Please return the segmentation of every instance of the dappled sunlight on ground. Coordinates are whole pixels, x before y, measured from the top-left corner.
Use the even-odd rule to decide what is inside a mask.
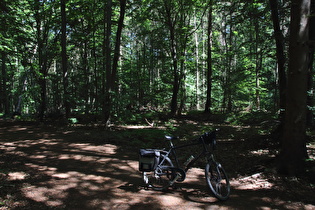
[[[135,125],[119,125],[114,127],[116,128],[114,129],[153,129],[151,128],[160,129],[166,129],[166,127],[164,126],[151,126]]]
[[[26,179],[27,176],[28,178],[28,174],[24,173],[26,172],[21,171],[19,172],[12,172],[8,173],[8,180],[12,181],[17,180],[22,180]]]
[[[0,185],[1,192],[7,191],[14,196],[4,198],[0,192],[0,210],[2,203],[11,201],[10,206],[22,209],[45,209],[49,208],[66,209],[204,209],[244,209],[250,207],[260,209],[281,209],[290,206],[299,208],[303,205],[298,201],[289,201],[282,197],[282,193],[276,185],[268,180],[262,173],[255,173],[231,178],[232,193],[230,199],[225,202],[220,202],[209,193],[204,176],[204,170],[199,168],[193,168],[188,171],[186,181],[177,184],[178,188],[165,192],[160,192],[145,188],[142,183],[141,176],[138,170],[137,153],[139,148],[124,147],[107,141],[105,134],[103,139],[94,142],[87,138],[91,130],[56,130],[52,128],[44,128],[29,126],[0,127],[0,164],[11,170],[7,171],[0,171],[0,181],[5,180]],[[218,140],[221,148],[219,155],[226,157],[225,161],[229,161],[236,166],[241,163],[239,157],[230,157],[229,151],[235,149],[235,144],[241,147],[245,146],[243,138],[237,139],[226,136]],[[252,150],[250,154],[255,157],[269,152],[264,150]],[[315,209],[314,205],[308,204],[305,209]],[[147,129],[145,128],[124,128],[117,129]],[[13,191],[12,185],[18,190]]]
[[[231,185],[232,185],[234,189],[241,190],[250,190],[267,189],[271,189],[274,185],[273,183],[269,182],[267,178],[263,177],[262,173],[257,173],[250,176],[244,177],[242,177],[238,179],[231,179]]]
[[[310,158],[315,160],[315,143],[314,145],[310,144],[307,145],[307,146],[309,150],[309,156]]]
[[[250,154],[258,156],[262,156],[262,155],[270,157],[275,157],[275,153],[274,155],[270,150],[266,149],[258,149],[260,150],[256,150],[250,151]]]

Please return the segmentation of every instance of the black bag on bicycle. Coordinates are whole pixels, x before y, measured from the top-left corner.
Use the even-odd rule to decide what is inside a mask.
[[[140,149],[139,156],[139,171],[147,172],[155,170],[158,164],[160,156],[160,152],[156,150],[152,149]]]

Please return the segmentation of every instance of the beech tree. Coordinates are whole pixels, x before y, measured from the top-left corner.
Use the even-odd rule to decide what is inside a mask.
[[[307,99],[308,70],[309,60],[309,38],[310,0],[292,0],[291,7],[290,39],[289,42],[289,63],[288,80],[286,100],[285,120],[280,158],[279,170],[283,173],[291,175],[295,175],[303,170],[305,160],[307,156],[306,145],[306,121]]]
[[[108,122],[108,121],[110,117],[112,102],[112,84],[113,82],[111,77],[112,75],[112,61],[111,54],[112,48],[111,50],[112,24],[112,0],[107,0],[106,2],[106,6],[104,6],[104,32],[103,53],[103,72],[103,86],[102,93],[104,98],[103,99],[103,118],[104,122]]]
[[[211,103],[212,82],[212,39],[212,16],[213,6],[213,2],[214,1],[210,0],[209,4],[208,21],[208,27],[207,31],[208,35],[207,44],[207,74],[206,72],[207,78],[207,82],[206,98],[205,111],[206,113],[210,113]]]
[[[278,10],[278,1],[272,0],[270,0],[271,15],[274,29],[274,33],[276,44],[276,54],[277,60],[278,74],[279,94],[279,108],[282,116],[284,112],[285,108],[286,98],[285,99],[286,92],[285,94],[286,88],[286,68],[285,63],[286,65],[285,48],[285,42],[283,33],[280,27],[279,13]]]
[[[63,78],[63,85],[64,97],[64,101],[65,113],[66,119],[69,117],[70,113],[69,94],[68,85],[69,82],[68,79],[68,62],[67,53],[66,46],[67,48],[66,39],[67,39],[66,30],[67,23],[66,16],[66,2],[65,0],[61,0],[60,4],[61,4],[61,50],[61,54]]]

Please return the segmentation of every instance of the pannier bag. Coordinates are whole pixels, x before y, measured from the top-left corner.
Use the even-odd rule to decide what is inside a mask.
[[[147,172],[155,170],[158,164],[160,155],[160,152],[156,150],[152,149],[140,149],[139,156],[139,171]]]

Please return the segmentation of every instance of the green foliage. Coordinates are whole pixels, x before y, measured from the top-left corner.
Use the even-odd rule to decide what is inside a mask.
[[[79,122],[77,118],[69,118],[68,120],[71,124],[75,124]]]
[[[188,1],[128,1],[121,43],[121,57],[116,78],[117,88],[112,91],[112,119],[119,122],[135,124],[146,124],[145,119],[159,120],[160,112],[169,112],[174,86],[175,75],[179,77],[179,87],[177,103],[183,113],[197,109],[203,109],[206,99],[206,70],[208,33],[207,28],[209,2],[204,0]],[[212,112],[229,112],[242,110],[252,103],[254,109],[273,111],[277,110],[277,91],[273,35],[273,29],[267,2],[257,2],[253,3],[236,0],[232,2],[217,2],[213,5],[212,52]],[[43,1],[36,7],[38,1],[31,1],[7,1],[7,6],[11,12],[0,14],[0,19],[5,27],[0,28],[0,44],[2,71],[6,73],[0,77],[2,82],[6,78],[6,105],[12,113],[18,104],[18,97],[22,97],[21,107],[22,115],[35,116],[39,113],[43,98],[47,99],[44,113],[65,112],[64,76],[61,64],[61,43],[60,36],[61,18],[59,1]],[[105,34],[104,15],[104,2],[99,0],[69,0],[66,5],[67,27],[68,87],[70,108],[73,113],[102,113],[105,98],[106,74],[105,64],[113,61],[106,61],[104,57],[104,38]],[[112,28],[111,42],[113,47],[115,42],[120,1],[113,1]],[[174,28],[176,60],[172,59],[170,26]],[[1,100],[0,112],[4,112],[5,100]],[[177,62],[178,73],[174,74],[174,62]],[[145,112],[140,111],[144,107],[151,107]],[[283,27],[287,27],[287,22],[283,21]],[[285,15],[286,8],[280,8]],[[45,96],[40,95],[46,90]]]

